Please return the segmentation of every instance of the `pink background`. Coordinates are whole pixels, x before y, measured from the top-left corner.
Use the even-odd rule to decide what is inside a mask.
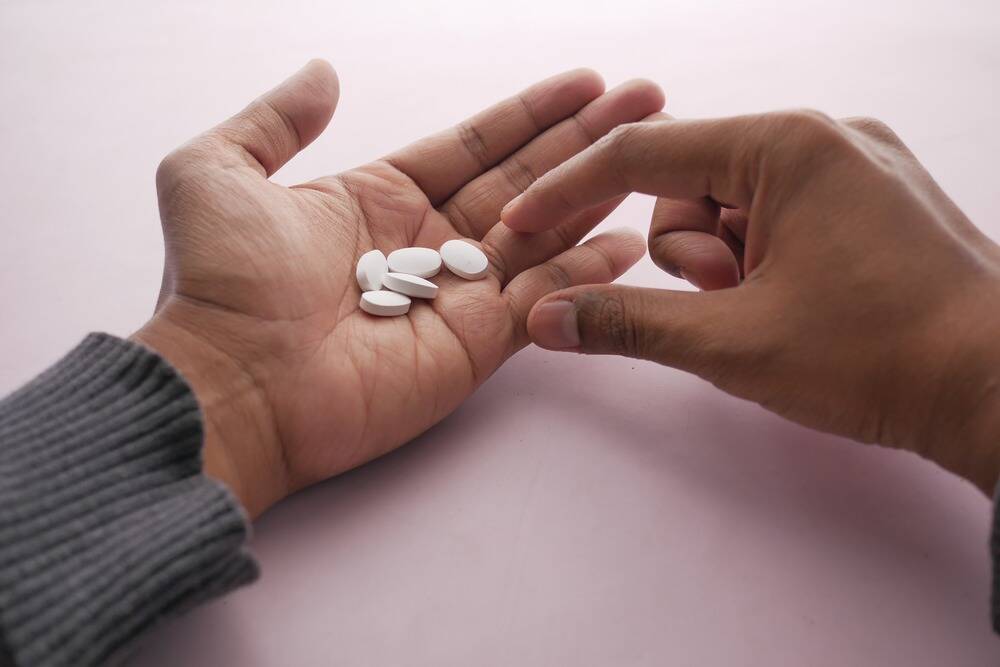
[[[258,522],[252,545],[265,570],[260,582],[157,630],[136,655],[134,665],[417,665],[997,665],[1000,648],[988,625],[988,502],[977,490],[913,456],[866,447],[800,429],[681,373],[620,358],[580,358],[528,349],[508,364],[453,416],[396,454],[288,499]],[[314,2],[146,2],[0,1],[0,147],[0,226],[0,393],[14,389],[93,329],[128,335],[150,314],[159,283],[162,250],[153,187],[154,166],[169,149],[223,117],[315,55],[331,59],[342,77],[341,105],[330,130],[276,178],[287,183],[347,168],[453,122],[543,76],[583,64],[599,69],[611,85],[638,74],[660,81],[677,116],[718,115],[793,106],[814,106],[835,115],[875,115],[894,126],[972,219],[998,238],[996,165],[1000,13],[995,2],[700,1],[612,2]],[[645,228],[652,202],[635,196],[608,223]],[[681,286],[646,260],[623,278],[632,284]]]

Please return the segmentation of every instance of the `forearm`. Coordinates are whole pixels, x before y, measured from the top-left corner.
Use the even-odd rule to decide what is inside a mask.
[[[0,403],[0,630],[8,652],[18,664],[79,665],[101,664],[119,655],[158,619],[176,613],[253,579],[258,569],[242,548],[249,528],[244,514],[227,489],[201,474],[202,422],[197,402],[184,380],[159,357],[138,345],[100,334],[90,336],[57,364]]]

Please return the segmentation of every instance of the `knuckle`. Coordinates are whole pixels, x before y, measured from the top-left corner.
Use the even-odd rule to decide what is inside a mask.
[[[628,123],[616,127],[595,143],[595,147],[615,179],[623,186],[628,186],[628,165],[636,160],[636,154],[641,148],[643,144],[642,134],[644,129],[641,123]]]
[[[630,316],[624,297],[619,290],[610,290],[605,292],[588,295],[581,298],[577,304],[582,317],[581,335],[583,344],[594,351],[615,353],[633,357],[642,355],[643,347],[640,343],[640,335],[635,322]]]
[[[618,126],[613,129],[598,142],[614,157],[620,158],[628,155],[638,141],[643,128],[641,123],[627,123]]]
[[[298,128],[287,112],[264,96],[258,110],[261,117],[258,122],[260,127],[267,129],[269,134],[275,135],[274,139],[276,143],[281,144],[283,149],[292,155],[301,148],[302,142]]]
[[[558,262],[554,260],[545,263],[540,266],[544,270],[546,275],[546,283],[553,288],[553,291],[564,289],[572,285],[572,278],[564,267]]]
[[[595,131],[591,126],[589,122],[583,118],[581,113],[577,113],[569,117],[571,122],[578,132],[583,140],[590,144],[594,143],[600,136],[600,133]]]
[[[886,134],[892,132],[886,123],[876,118],[868,116],[856,116],[843,119],[843,123],[853,128],[866,133],[877,134]]]
[[[779,116],[788,124],[803,129],[819,132],[825,129],[831,129],[836,127],[835,121],[828,115],[818,110],[806,108],[794,109],[783,112],[779,112]]]
[[[469,209],[480,196],[479,193],[473,192],[468,200],[458,197],[451,199],[441,210],[452,224],[463,236],[472,237],[475,235],[475,226]]]
[[[517,192],[522,192],[528,189],[538,178],[532,169],[521,159],[516,154],[511,156],[500,165],[501,171],[508,182]]]
[[[615,127],[604,136],[601,141],[611,145],[618,144],[629,141],[634,137],[637,128],[635,123],[623,123]]]
[[[273,164],[273,156],[281,154],[284,149],[282,145],[281,133],[277,130],[272,116],[273,112],[265,105],[253,105],[238,115],[238,128],[221,128],[217,130],[233,144],[246,146],[256,160],[262,164],[269,166]]]
[[[772,118],[774,122],[775,129],[782,132],[796,135],[802,138],[825,138],[837,133],[837,125],[832,118],[821,112],[809,109],[797,109],[773,114]]]
[[[779,154],[783,154],[794,162],[808,161],[818,158],[821,164],[823,158],[831,154],[844,153],[851,148],[851,141],[841,125],[824,113],[809,109],[800,109],[769,114],[765,116],[770,141],[768,143],[774,146]]]
[[[560,177],[563,167],[560,166],[536,182],[534,186],[528,191],[530,196],[534,196],[563,211],[574,211],[576,207],[573,190],[565,187]]]
[[[290,156],[294,155],[299,150],[301,143],[297,128],[288,115],[265,98],[248,106],[227,123],[213,130],[211,134],[216,134],[229,144],[244,147],[245,151],[269,173],[273,172]]]
[[[488,262],[502,285],[506,285],[508,281],[508,263],[501,250],[495,244],[484,238],[480,243],[480,249],[487,257]]]
[[[875,140],[888,145],[899,148],[904,145],[898,136],[890,126],[881,120],[873,117],[851,117],[842,121],[845,125]]]
[[[482,133],[476,125],[470,121],[464,121],[457,126],[458,137],[467,151],[479,165],[483,169],[489,168],[492,164],[489,148]]]
[[[588,250],[586,257],[594,264],[593,276],[600,276],[602,282],[606,281],[609,282],[613,281],[618,275],[618,267],[617,263],[608,250],[603,247],[600,243],[592,242],[584,243],[584,247]]]
[[[558,241],[558,247],[562,249],[569,249],[574,247],[579,241],[579,237],[572,226],[568,225],[560,225],[553,228],[551,231]]]
[[[539,122],[537,113],[529,97],[522,92],[515,97],[521,106],[527,118],[537,133],[543,132],[545,126]]]

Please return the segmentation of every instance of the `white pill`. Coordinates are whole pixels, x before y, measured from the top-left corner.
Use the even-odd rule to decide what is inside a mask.
[[[436,297],[438,290],[438,286],[425,279],[413,275],[390,272],[383,277],[383,284],[386,289],[412,297],[427,299],[432,299]]]
[[[418,247],[410,247],[393,251],[388,257],[388,269],[393,272],[413,275],[423,278],[431,278],[440,271],[441,263],[441,256],[434,249]]]
[[[357,264],[356,273],[356,277],[360,287],[363,292],[380,290],[382,287],[382,280],[388,269],[387,259],[381,251],[377,250],[371,250],[362,255]]]
[[[407,314],[411,303],[410,298],[402,294],[385,290],[363,292],[360,302],[361,309],[370,314],[380,316],[395,316]]]
[[[486,276],[488,272],[488,258],[481,250],[467,242],[458,239],[445,242],[441,247],[439,253],[446,267],[453,273],[468,280],[477,280]]]

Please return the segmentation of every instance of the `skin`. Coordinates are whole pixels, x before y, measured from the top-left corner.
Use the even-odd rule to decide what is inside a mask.
[[[650,82],[632,81],[606,93],[599,75],[581,69],[548,79],[452,128],[356,169],[286,188],[268,180],[271,175],[322,132],[333,114],[339,92],[336,74],[326,62],[315,61],[230,119],[168,155],[157,170],[157,186],[166,250],[163,284],[154,317],[132,337],[166,357],[191,384],[203,410],[205,427],[205,471],[230,487],[253,518],[292,491],[361,464],[407,442],[451,412],[515,352],[527,344],[526,320],[531,306],[546,294],[572,285],[611,282],[646,251],[643,237],[629,231],[610,232],[576,245],[622,199],[614,197],[580,211],[552,230],[526,236],[498,223],[501,208],[544,173],[621,124],[638,121],[663,108],[663,92]],[[437,300],[415,301],[407,317],[377,318],[361,312],[354,270],[358,256],[376,247],[384,252],[413,245],[435,248],[454,238],[468,238],[490,257],[490,274],[481,281],[466,281],[444,272],[433,280],[441,287]]]
[[[544,348],[644,358],[700,375],[726,392],[751,400],[800,424],[867,442],[911,450],[968,479],[989,495],[997,484],[1000,466],[1000,249],[966,218],[889,128],[873,119],[834,120],[817,112],[795,111],[713,120],[675,120],[663,115],[647,123],[624,125],[538,180],[502,212],[502,221],[515,231],[540,233],[601,202],[635,191],[658,196],[649,233],[650,254],[659,266],[703,289],[699,292],[584,285],[552,293],[534,305],[527,324],[532,340]]]

